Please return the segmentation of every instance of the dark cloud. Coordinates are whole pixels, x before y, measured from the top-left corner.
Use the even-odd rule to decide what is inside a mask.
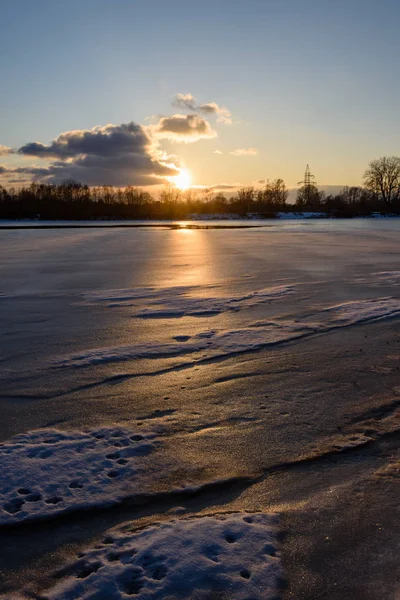
[[[37,142],[28,143],[18,149],[18,154],[53,160],[48,166],[43,168],[31,167],[22,167],[7,170],[8,173],[22,173],[31,175],[34,180],[42,180],[52,183],[59,183],[67,179],[73,179],[88,185],[108,185],[119,186],[134,185],[147,186],[165,182],[166,177],[176,175],[179,171],[175,165],[167,163],[166,157],[158,150],[149,130],[135,123],[96,127],[90,130],[76,130],[63,133],[48,145]]]
[[[185,110],[195,111],[210,115],[216,115],[218,121],[227,124],[232,124],[232,117],[230,111],[225,107],[219,105],[215,102],[203,103],[199,103],[195,97],[191,94],[184,94],[178,93],[174,98],[172,104],[175,106]]]
[[[49,173],[49,168],[31,167],[17,167],[19,168],[10,169],[8,172],[15,174],[22,174],[32,175],[36,178],[47,177]]]
[[[169,117],[162,117],[159,122],[155,127],[155,132],[159,138],[166,138],[172,141],[179,142],[195,142],[201,139],[208,139],[216,137],[216,133],[208,122],[201,116],[193,114],[185,115],[176,114]]]
[[[76,130],[63,133],[48,146],[35,142],[26,144],[19,149],[17,153],[41,157],[57,157],[62,159],[73,158],[79,155],[111,156],[141,153],[150,145],[151,141],[148,135],[141,126],[132,122],[127,124],[115,125],[108,125],[88,130]]]

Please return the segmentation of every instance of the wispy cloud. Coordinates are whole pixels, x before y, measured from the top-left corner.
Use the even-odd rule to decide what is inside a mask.
[[[187,94],[177,93],[172,102],[172,105],[179,108],[193,111],[198,110],[199,104],[194,96],[189,93]]]
[[[232,119],[230,111],[225,107],[220,106],[214,102],[202,104],[199,107],[200,112],[207,114],[217,114],[217,121],[226,124],[232,124]]]
[[[222,155],[223,153],[223,152],[219,150],[215,150],[213,153],[218,155]]]
[[[223,183],[219,184],[215,184],[210,187],[210,189],[217,191],[220,190],[220,191],[224,191],[233,190],[240,186],[240,184],[226,184]]]
[[[231,155],[239,157],[248,156],[255,156],[258,154],[258,150],[255,148],[252,147],[248,148],[241,148],[230,152]]]
[[[172,104],[181,109],[192,111],[196,111],[205,114],[217,116],[217,121],[226,124],[232,124],[232,115],[228,108],[221,106],[215,102],[201,103],[190,93],[186,94],[177,93],[174,98]]]
[[[207,185],[203,184],[192,185],[192,189],[200,191],[209,190],[216,191],[214,192],[220,191],[227,192],[235,190],[244,186],[240,183],[234,183],[230,184],[226,183],[219,183],[217,184],[211,184]]]

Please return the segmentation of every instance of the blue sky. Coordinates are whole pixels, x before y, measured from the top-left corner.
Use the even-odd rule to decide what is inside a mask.
[[[170,103],[177,93],[192,94],[202,103],[214,102],[229,109],[233,122],[229,125],[206,118],[218,136],[188,144],[164,139],[157,142],[168,155],[168,161],[191,170],[194,184],[250,184],[262,178],[282,176],[290,187],[296,184],[309,162],[319,184],[358,184],[369,160],[384,155],[400,154],[398,104],[400,81],[398,77],[400,3],[396,0],[260,0],[183,2],[150,0],[10,1],[1,1],[1,79],[0,144],[16,149],[34,140],[47,144],[64,132],[133,121],[141,125],[156,124],[159,118],[183,112]],[[12,155],[0,158],[5,165],[49,164],[49,159]],[[254,148],[256,155],[233,156],[232,150]]]

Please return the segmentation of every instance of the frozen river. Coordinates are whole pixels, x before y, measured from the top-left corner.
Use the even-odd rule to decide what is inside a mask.
[[[338,599],[398,599],[398,514],[400,383],[400,218],[263,222],[226,222],[181,224],[155,223],[133,228],[103,227],[70,229],[18,229],[0,231],[0,381],[1,435],[0,545],[9,549],[0,559],[0,594],[46,592],[48,598],[176,598],[195,598],[177,582],[192,578],[200,599],[245,598]],[[110,568],[107,535],[115,553],[138,556]],[[190,560],[184,557],[187,545],[194,549]],[[151,570],[144,557],[152,555]],[[227,551],[238,543],[234,556]],[[136,532],[145,525],[146,536]]]

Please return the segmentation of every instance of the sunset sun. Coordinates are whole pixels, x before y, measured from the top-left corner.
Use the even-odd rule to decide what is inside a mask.
[[[187,190],[191,185],[191,176],[190,172],[186,169],[181,169],[180,174],[172,178],[171,179],[177,188],[183,191]]]

